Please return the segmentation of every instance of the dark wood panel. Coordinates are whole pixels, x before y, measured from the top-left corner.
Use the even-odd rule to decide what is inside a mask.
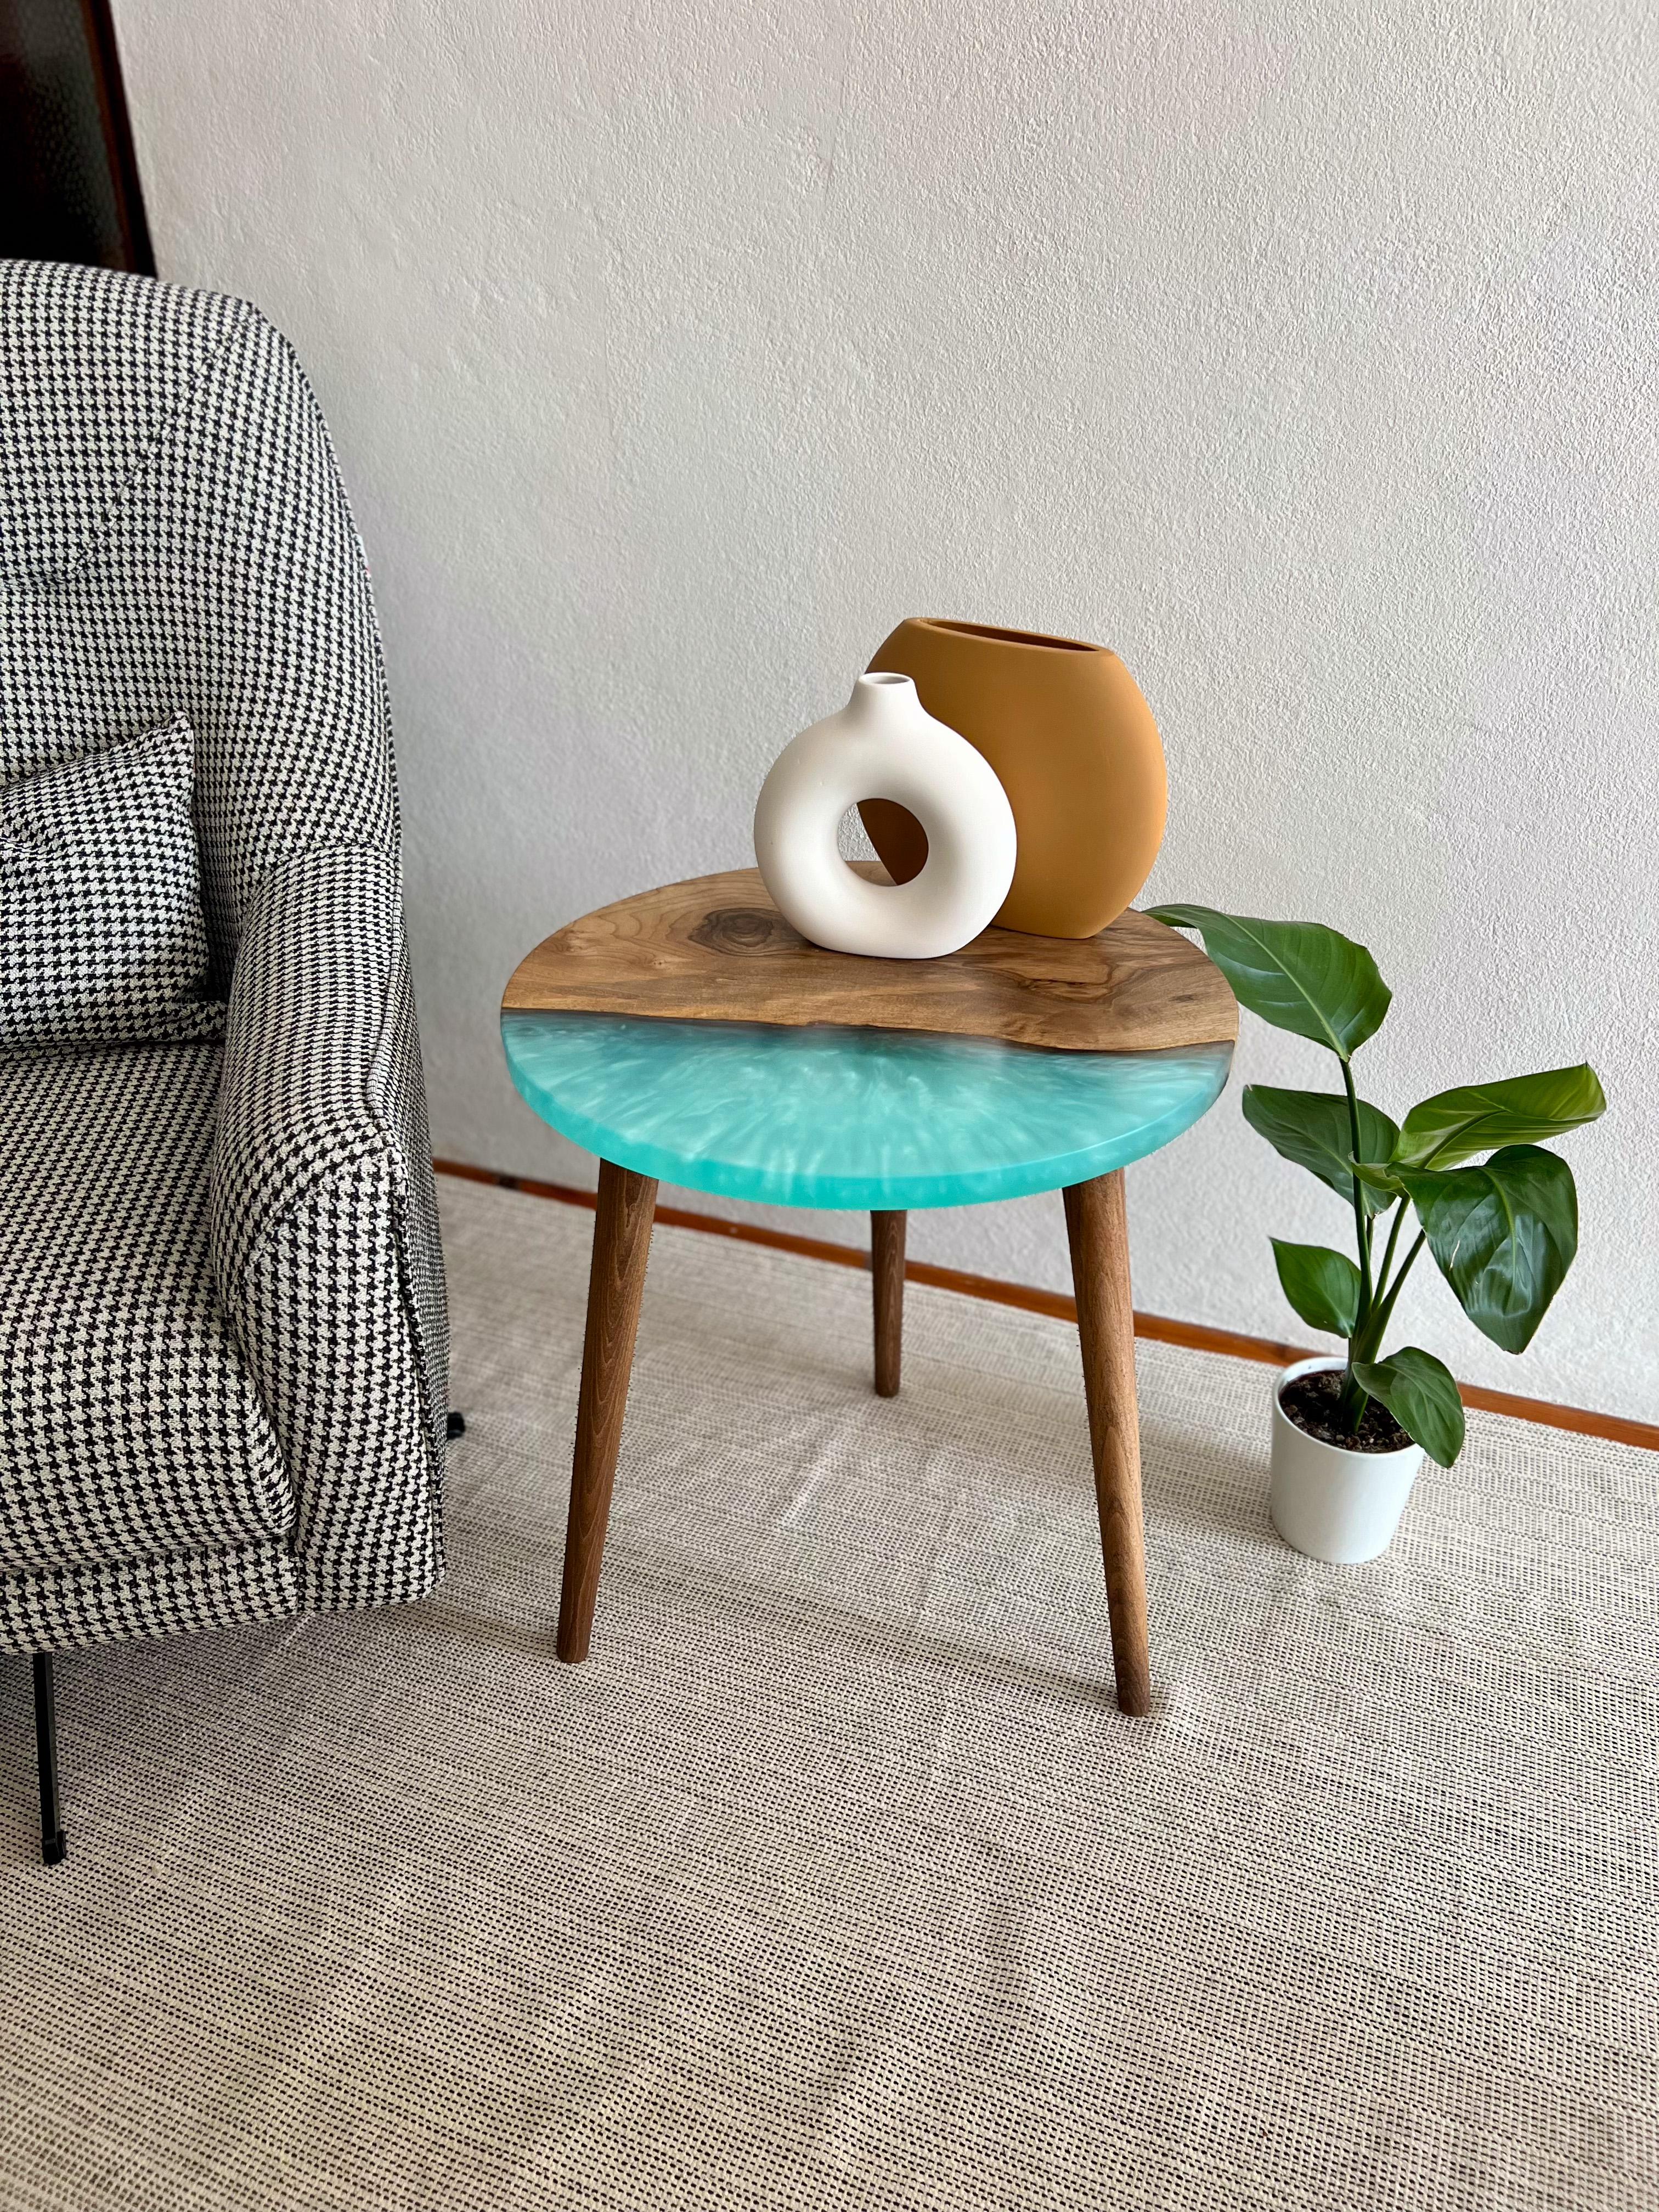
[[[153,275],[155,268],[108,0],[0,0],[0,255],[79,263]]]

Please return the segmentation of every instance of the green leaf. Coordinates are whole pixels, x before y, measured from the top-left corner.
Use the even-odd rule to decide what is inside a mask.
[[[1292,1243],[1271,1238],[1280,1285],[1296,1312],[1310,1328],[1346,1338],[1352,1334],[1358,1318],[1363,1285],[1358,1269],[1346,1255],[1328,1248]]]
[[[1397,1172],[1390,1166],[1380,1166],[1364,1161],[1354,1163],[1354,1170],[1374,1200],[1371,1210],[1380,1210],[1400,1198],[1403,1194],[1403,1186],[1398,1179]]]
[[[1278,1028],[1312,1039],[1346,1060],[1381,1026],[1392,997],[1368,951],[1351,939],[1320,924],[1281,922],[1228,915],[1203,906],[1180,904],[1147,909],[1152,917],[1171,926],[1200,931],[1208,956],[1224,974],[1240,1003]]]
[[[1353,1181],[1352,1134],[1346,1096],[1250,1085],[1245,1087],[1241,1103],[1245,1118],[1284,1158],[1306,1168],[1351,1204]],[[1400,1185],[1381,1168],[1393,1154],[1400,1133],[1390,1118],[1364,1101],[1358,1102],[1361,1161],[1376,1164],[1382,1188],[1373,1188],[1370,1175],[1363,1176],[1363,1201],[1368,1215],[1381,1212],[1399,1195]]]
[[[1448,1168],[1504,1145],[1533,1144],[1595,1120],[1605,1111],[1606,1101],[1600,1083],[1589,1065],[1582,1064],[1495,1082],[1448,1090],[1414,1106],[1404,1121],[1395,1157],[1400,1166]]]
[[[1492,1340],[1512,1353],[1522,1351],[1534,1335],[1576,1254],[1577,1237],[1577,1192],[1570,1168],[1559,1157],[1534,1146],[1503,1148],[1485,1164],[1448,1170],[1401,1170],[1401,1177],[1414,1204],[1435,1260],[1471,1321]]]
[[[1465,1439],[1465,1413],[1455,1382],[1442,1363],[1419,1348],[1407,1346],[1379,1363],[1356,1362],[1352,1371],[1362,1389],[1383,1404],[1408,1434],[1440,1467],[1450,1468],[1461,1451]]]

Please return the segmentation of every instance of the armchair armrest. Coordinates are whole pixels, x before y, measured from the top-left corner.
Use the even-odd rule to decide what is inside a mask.
[[[297,1499],[296,1556],[313,1602],[333,1607],[416,1595],[435,1582],[441,1565],[439,1510],[447,1404],[447,1331],[441,1261],[420,1061],[395,860],[370,848],[306,852],[267,872],[246,903],[233,979],[210,1176],[209,1236],[216,1287],[288,1464]]]

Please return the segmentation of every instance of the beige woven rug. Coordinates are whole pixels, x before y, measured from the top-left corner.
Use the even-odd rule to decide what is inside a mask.
[[[1265,1370],[1158,1347],[1141,1348],[1157,1715],[1129,1724],[1112,1707],[1075,1342],[1061,1324],[912,1288],[902,1399],[871,1395],[866,1278],[683,1231],[658,1232],[592,1662],[562,1670],[551,1651],[591,1217],[558,1206],[450,1182],[442,1186],[465,1441],[453,1454],[448,1584],[422,1607],[89,1654],[63,1663],[60,1695],[71,1858],[54,1873],[35,1865],[26,1668],[0,1661],[0,2203],[9,2207],[879,2208],[1650,2208],[1659,2202],[1656,1926],[1659,1572],[1653,1456],[1475,1415],[1465,1464],[1423,1483],[1395,1552],[1371,1568],[1327,1570],[1280,1547],[1265,1518]]]

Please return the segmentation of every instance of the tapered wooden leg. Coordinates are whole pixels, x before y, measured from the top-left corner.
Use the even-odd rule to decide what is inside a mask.
[[[603,1161],[600,1167],[556,1649],[561,1660],[574,1662],[586,1658],[627,1397],[658,1188],[655,1181]]]
[[[907,1213],[902,1211],[872,1212],[875,1393],[887,1398],[897,1395],[900,1388]]]
[[[1073,1274],[1118,1701],[1125,1714],[1145,1716],[1151,1709],[1140,1459],[1128,1249],[1121,1170],[1064,1190],[1064,1201]]]

